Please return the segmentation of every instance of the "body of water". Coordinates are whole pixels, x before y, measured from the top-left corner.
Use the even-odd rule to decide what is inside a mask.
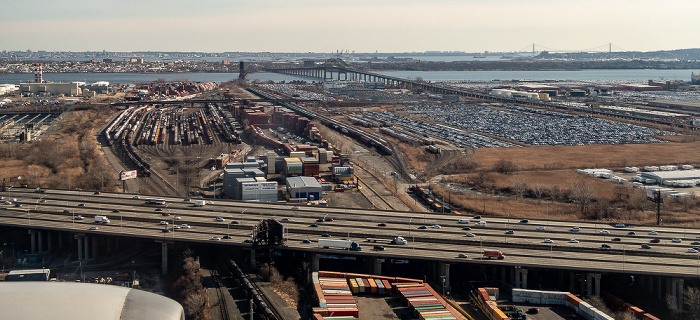
[[[541,81],[548,80],[601,81],[620,82],[645,82],[649,80],[678,80],[689,81],[693,70],[660,70],[634,69],[630,70],[610,69],[600,70],[558,71],[381,71],[376,73],[402,78],[411,79],[421,78],[426,81],[482,81],[528,79]],[[111,84],[125,84],[150,82],[160,79],[169,81],[210,82],[224,82],[238,79],[238,73],[183,73],[161,74],[119,73],[44,73],[43,76],[46,81],[59,82],[81,81],[88,82],[107,81]],[[319,81],[317,79],[272,73],[255,73],[248,76],[247,81],[272,81],[276,82],[298,80],[304,80]],[[0,83],[15,84],[33,81],[33,74],[1,74]]]

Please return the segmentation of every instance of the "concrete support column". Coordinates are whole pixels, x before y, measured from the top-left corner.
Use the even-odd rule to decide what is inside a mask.
[[[58,247],[62,249],[63,247],[63,233],[60,232],[57,234],[58,238]]]
[[[501,281],[505,283],[506,281],[506,267],[502,267],[500,268],[501,274]]]
[[[515,287],[516,272],[516,269],[514,268],[510,268],[510,279],[509,277],[510,282],[512,282]]]
[[[658,277],[657,280],[657,297],[658,299],[662,299],[662,277]]]
[[[91,257],[92,259],[96,259],[98,255],[98,239],[97,235],[93,235],[92,237],[91,235],[92,241],[92,252]]]
[[[38,252],[43,252],[43,231],[41,230],[36,230],[37,236],[38,240],[37,238],[38,248]]]
[[[374,275],[376,275],[381,276],[382,272],[382,259],[380,258],[372,258],[372,271]]]
[[[79,236],[77,238],[77,256],[78,260],[83,260],[83,245],[82,240],[83,242],[83,237]]]
[[[586,273],[586,297],[590,298],[592,295],[592,283],[593,279],[592,278],[592,274],[588,273],[587,275]]]
[[[162,275],[166,275],[168,270],[168,244],[165,242],[164,241],[161,245],[162,249]]]
[[[575,274],[573,271],[569,271],[569,292],[575,292]]]
[[[83,246],[84,244],[83,251],[84,249],[83,254],[85,260],[89,260],[91,258],[89,249],[90,245],[90,239],[88,239],[92,236],[87,236],[87,235],[83,237]]]
[[[30,241],[31,243],[30,247],[30,251],[33,255],[36,251],[36,245],[35,234],[34,230],[30,230],[32,229],[28,230],[28,233],[30,237]]]
[[[600,297],[600,288],[601,274],[594,274],[593,277],[595,280],[595,295],[596,297]]]
[[[52,250],[52,231],[48,230],[50,231],[47,231],[47,243],[48,251],[51,252]]]
[[[677,289],[676,288],[676,284],[675,279],[671,278],[668,278],[667,281],[666,294],[667,296],[674,295]]]
[[[526,289],[527,289],[527,280],[528,270],[526,269],[521,269],[521,288]]]
[[[250,259],[251,267],[256,268],[256,251],[255,249],[251,249],[250,252]]]
[[[311,271],[314,272],[318,272],[320,269],[320,254],[316,253],[312,253],[311,256]]]
[[[445,289],[448,294],[451,290],[450,273],[450,264],[448,263],[443,263],[443,274],[445,277]]]
[[[682,310],[683,306],[684,298],[683,292],[684,294],[684,279],[675,279],[676,283],[676,299],[679,310]]]
[[[515,267],[515,271],[514,286],[516,288],[521,288],[521,274],[520,269],[519,267]]]

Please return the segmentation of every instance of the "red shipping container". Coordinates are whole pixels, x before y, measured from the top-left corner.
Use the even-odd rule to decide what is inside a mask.
[[[385,295],[391,296],[393,292],[392,286],[388,280],[382,280],[383,285],[384,283],[385,291]]]

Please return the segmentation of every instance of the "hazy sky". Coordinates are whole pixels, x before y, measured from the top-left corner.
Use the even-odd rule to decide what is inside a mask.
[[[700,0],[593,0],[583,1],[561,0],[349,0],[342,1],[328,0],[131,0],[105,1],[62,0],[7,0],[0,5],[0,50],[121,51],[208,51],[334,52],[339,49],[359,52],[454,51],[476,52],[529,50],[535,42],[538,50],[581,50],[613,44],[613,50],[644,51],[700,47]]]

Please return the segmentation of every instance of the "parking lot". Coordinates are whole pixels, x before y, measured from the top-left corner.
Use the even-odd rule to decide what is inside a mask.
[[[615,121],[583,115],[572,115],[563,113],[512,105],[492,104],[450,104],[448,105],[420,105],[401,108],[396,110],[444,124],[492,135],[531,145],[581,145],[602,144],[657,143],[666,142],[656,136],[671,135],[676,135],[676,133]]]

